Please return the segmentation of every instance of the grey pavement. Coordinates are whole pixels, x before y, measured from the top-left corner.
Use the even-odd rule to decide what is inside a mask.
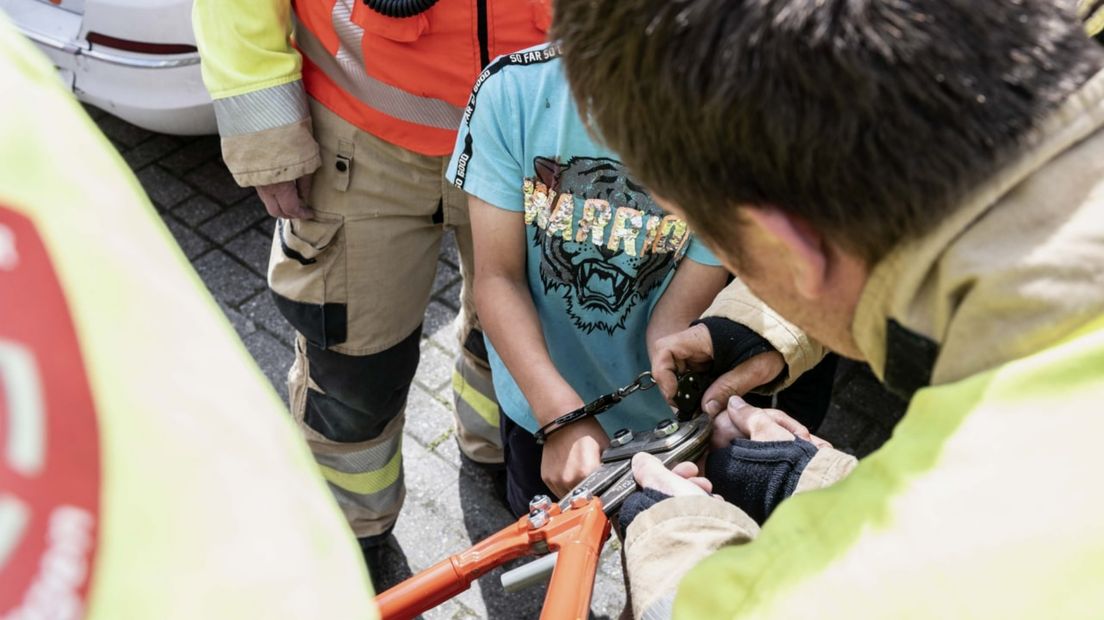
[[[253,191],[236,186],[220,158],[218,137],[175,137],[148,132],[91,107],[85,107],[136,174],[168,228],[275,389],[287,400],[286,377],[293,355],[293,331],[276,310],[266,289],[265,276],[274,223]],[[452,430],[450,377],[457,346],[450,324],[457,314],[460,283],[455,242],[449,235],[442,245],[432,296],[424,317],[421,359],[409,397],[402,455],[409,494],[394,532],[395,543],[383,549],[383,582],[387,587],[492,534],[514,520],[495,495],[489,475],[461,460]],[[818,433],[843,450],[863,457],[884,443],[903,412],[904,403],[886,393],[866,367],[850,363],[840,367],[832,404]],[[467,592],[424,615],[428,618],[537,618],[545,591],[541,587],[513,594],[502,591],[497,570],[483,577]],[[603,553],[591,602],[594,618],[619,616],[625,600],[617,539],[611,539]]]
[[[275,389],[287,400],[286,376],[293,357],[293,332],[275,308],[266,289],[265,276],[274,223],[253,191],[236,186],[221,160],[218,137],[179,137],[151,133],[91,107],[85,107],[136,174],[168,228]],[[452,430],[450,379],[457,348],[451,324],[457,313],[460,283],[455,242],[450,235],[442,245],[431,301],[425,313],[421,359],[408,402],[402,455],[409,494],[394,532],[395,543],[384,548],[382,573],[385,585],[391,585],[488,536],[514,520],[495,495],[490,477],[483,471],[461,461]],[[543,587],[512,594],[502,591],[497,570],[481,578],[464,594],[425,614],[425,618],[537,618],[544,595]],[[591,605],[594,617],[617,617],[625,602],[617,540],[611,539],[603,554]]]

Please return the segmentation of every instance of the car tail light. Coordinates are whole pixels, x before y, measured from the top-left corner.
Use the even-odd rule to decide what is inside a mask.
[[[198,50],[194,45],[153,43],[128,40],[109,36],[94,32],[90,32],[85,39],[90,43],[124,51],[150,54],[165,55],[194,53]]]

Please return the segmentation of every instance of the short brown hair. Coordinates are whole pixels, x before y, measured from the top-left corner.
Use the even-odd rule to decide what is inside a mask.
[[[965,191],[984,179],[1019,146],[1031,128],[1103,66],[1102,53],[1080,28],[1072,2],[1048,0],[556,0],[555,36],[563,46],[566,71],[584,117],[592,120],[604,140],[654,193],[679,205],[698,228],[713,227],[729,218],[734,205],[770,205],[804,217],[818,230],[872,262],[904,238],[924,232],[949,212]]]

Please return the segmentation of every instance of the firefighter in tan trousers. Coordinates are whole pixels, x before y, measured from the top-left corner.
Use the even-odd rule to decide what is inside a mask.
[[[478,464],[501,464],[498,412],[470,291],[471,234],[464,196],[442,177],[473,81],[490,59],[543,41],[551,17],[547,3],[524,0],[435,0],[392,3],[355,0],[197,0],[193,18],[206,84],[214,100],[225,161],[240,186],[254,186],[270,214],[277,218],[268,279],[275,304],[298,332],[295,362],[289,374],[290,407],[370,563],[394,525],[405,496],[401,450],[405,403],[418,361],[422,318],[429,299],[444,229],[455,230],[464,282],[457,330],[461,350],[452,379],[460,449]]]

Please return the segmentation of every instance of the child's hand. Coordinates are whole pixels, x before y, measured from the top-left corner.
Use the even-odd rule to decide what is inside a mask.
[[[592,417],[571,424],[556,432],[549,437],[544,445],[541,464],[541,475],[543,480],[557,496],[562,497],[587,476],[601,465],[601,452],[609,445],[609,439],[598,422]]]

